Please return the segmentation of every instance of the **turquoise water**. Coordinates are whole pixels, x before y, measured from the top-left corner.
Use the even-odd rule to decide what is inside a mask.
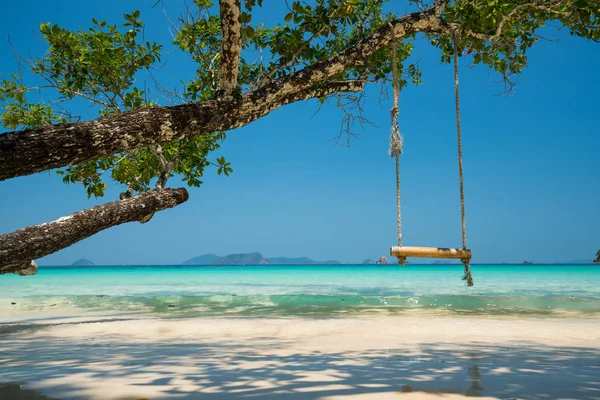
[[[336,316],[364,314],[448,315],[537,316],[565,316],[600,317],[600,266],[586,265],[520,266],[472,266],[476,285],[468,289],[462,280],[462,266],[411,266],[403,267],[392,266],[269,266],[221,267],[142,266],[104,267],[42,267],[36,276],[24,277],[8,275],[0,276],[0,315],[51,309],[68,313],[101,313],[150,315],[158,317],[239,316]]]

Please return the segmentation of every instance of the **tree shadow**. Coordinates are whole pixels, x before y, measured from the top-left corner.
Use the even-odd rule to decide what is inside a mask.
[[[0,383],[0,400],[55,400],[50,397],[44,395],[38,391],[34,390],[26,389],[22,389],[21,386],[25,383],[19,382],[9,382],[7,383]]]
[[[470,342],[458,346],[454,343],[423,343],[408,347],[383,350],[329,352],[312,349],[303,351],[293,342],[271,337],[256,338],[252,343],[223,338],[212,341],[200,340],[168,342],[132,342],[91,338],[74,340],[45,337],[25,338],[18,332],[0,337],[0,382],[26,382],[25,386],[43,390],[49,397],[11,385],[0,385],[0,399],[22,400],[115,398],[122,399],[148,398],[157,399],[289,398],[293,400],[355,395],[370,395],[374,398],[391,392],[400,397],[406,393],[417,392],[471,396],[491,396],[501,399],[548,399],[565,398],[587,400],[600,400],[600,350],[596,348],[543,346],[526,342],[498,345]]]

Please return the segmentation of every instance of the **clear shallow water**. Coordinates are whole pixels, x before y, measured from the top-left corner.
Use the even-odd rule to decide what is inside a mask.
[[[462,266],[409,266],[404,268],[393,266],[268,266],[222,267],[141,266],[105,267],[43,267],[34,277],[0,276],[0,314],[14,314],[52,309],[60,312],[80,314],[93,313],[137,314],[161,317],[236,316],[335,316],[365,314],[393,314],[498,315],[565,316],[600,317],[600,266],[586,265],[554,266],[472,266],[476,286],[467,289],[462,280]]]

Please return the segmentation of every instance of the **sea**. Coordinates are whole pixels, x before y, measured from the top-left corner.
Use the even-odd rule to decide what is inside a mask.
[[[411,265],[404,267],[395,265],[321,266],[108,266],[78,267],[41,267],[35,276],[0,275],[0,315],[5,320],[18,315],[40,316],[48,312],[82,316],[98,314],[119,316],[123,315],[159,318],[194,318],[206,316],[265,317],[312,317],[316,318],[363,315],[457,316],[530,317],[561,317],[595,318],[600,317],[600,265],[472,265],[475,286],[467,287],[462,279],[462,265]]]

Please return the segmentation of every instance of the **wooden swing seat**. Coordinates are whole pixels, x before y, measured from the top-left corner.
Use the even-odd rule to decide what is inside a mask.
[[[458,30],[452,30],[455,98],[459,182],[462,229],[462,248],[450,248],[403,246],[400,185],[400,154],[402,153],[403,139],[400,132],[398,119],[399,113],[399,103],[400,89],[396,53],[396,45],[395,30],[391,29],[392,37],[390,43],[392,74],[392,84],[394,92],[394,105],[391,111],[391,130],[389,155],[395,157],[396,171],[397,228],[398,240],[398,246],[390,246],[390,255],[398,258],[398,264],[404,266],[408,257],[436,258],[449,259],[460,259],[464,266],[465,273],[463,278],[468,286],[473,286],[473,279],[470,267],[472,252],[467,248],[463,178],[462,145],[460,117],[459,78],[458,60],[459,56],[458,45]]]
[[[406,246],[391,246],[390,251],[390,255],[396,257],[410,257],[433,258],[455,259],[470,260],[472,256],[472,253],[470,249],[451,248],[428,247]]]

